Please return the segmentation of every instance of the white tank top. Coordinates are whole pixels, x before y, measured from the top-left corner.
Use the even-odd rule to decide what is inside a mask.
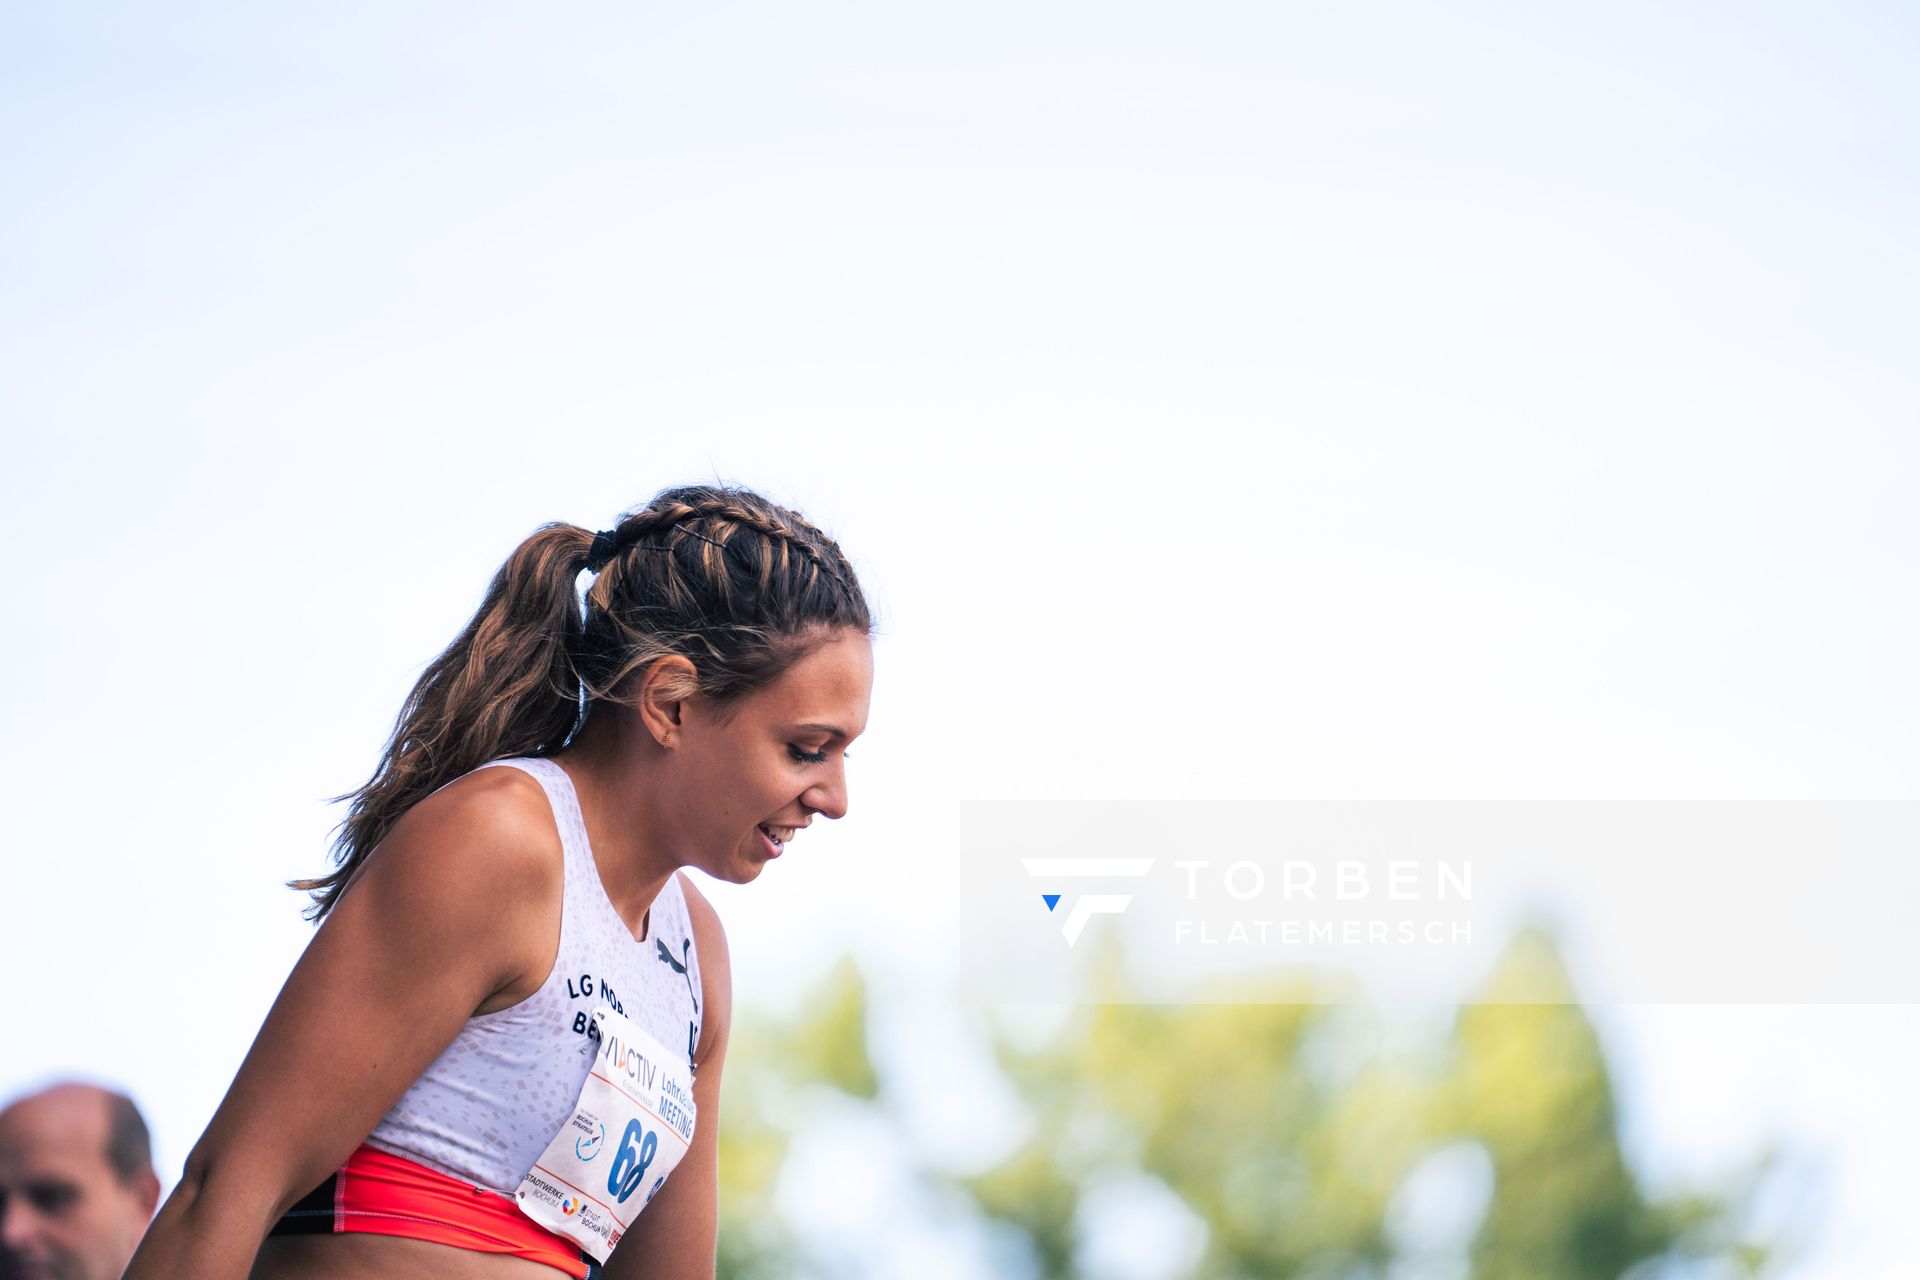
[[[564,853],[564,894],[559,946],[552,970],[537,993],[508,1008],[470,1018],[446,1050],[423,1073],[368,1135],[367,1144],[502,1195],[511,1195],[556,1132],[569,1120],[598,1048],[588,1037],[594,1007],[604,1003],[643,1026],[666,1047],[686,1049],[690,1067],[701,1028],[700,971],[690,918],[678,871],[651,905],[645,941],[637,941],[608,898],[597,870],[572,783],[563,768],[547,758],[513,758],[482,765],[519,767],[541,783],[553,810]]]

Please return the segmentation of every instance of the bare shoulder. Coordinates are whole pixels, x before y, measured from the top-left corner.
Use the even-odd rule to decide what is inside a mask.
[[[404,938],[405,958],[410,964],[476,969],[484,989],[466,1012],[490,1012],[531,995],[544,981],[557,950],[564,889],[564,854],[545,791],[537,780],[517,768],[486,768],[455,780],[409,808],[370,856],[327,920],[326,928],[347,929],[359,937]]]
[[[497,906],[525,895],[539,899],[560,888],[563,863],[560,839],[544,788],[536,779],[516,767],[483,768],[453,781],[412,806],[404,813],[365,865],[369,877],[377,870],[389,891],[418,889],[446,906],[468,897]]]
[[[717,912],[692,879],[683,871],[676,871],[687,904],[695,941],[703,971],[716,970],[723,975],[729,975],[728,946],[724,928]]]
[[[687,905],[700,964],[703,994],[701,1042],[696,1053],[696,1068],[707,1063],[723,1050],[731,1020],[731,975],[729,950],[724,928],[716,910],[684,871],[677,873]]]
[[[538,782],[513,769],[486,769],[446,786],[410,807],[374,849],[302,952],[189,1164],[191,1184],[209,1188],[203,1201],[247,1204],[234,1248],[251,1232],[252,1241],[221,1274],[239,1275],[267,1223],[338,1166],[479,1011],[533,989],[551,968],[561,917],[564,859]]]

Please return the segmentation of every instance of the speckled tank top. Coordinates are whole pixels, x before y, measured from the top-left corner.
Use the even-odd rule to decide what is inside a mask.
[[[700,969],[679,872],[671,876],[650,909],[645,941],[636,941],[603,889],[570,778],[556,762],[538,758],[512,758],[480,767],[517,767],[539,780],[551,804],[564,852],[564,897],[559,946],[552,970],[537,993],[508,1008],[470,1018],[446,1050],[420,1076],[369,1134],[367,1144],[502,1195],[511,1195],[555,1133],[569,1120],[598,1048],[589,1036],[594,1008],[603,1002],[643,1026],[666,1047],[684,1046],[690,1066],[701,1028]]]

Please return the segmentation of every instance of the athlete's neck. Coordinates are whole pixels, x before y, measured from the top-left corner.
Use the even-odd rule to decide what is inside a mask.
[[[602,884],[616,909],[638,939],[652,935],[646,913],[682,860],[674,856],[675,837],[662,821],[672,810],[654,790],[664,782],[663,751],[636,715],[621,706],[601,704],[571,744],[552,758],[566,770],[573,783]]]

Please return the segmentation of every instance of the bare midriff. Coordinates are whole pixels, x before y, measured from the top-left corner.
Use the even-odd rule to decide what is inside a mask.
[[[526,1258],[477,1252],[452,1246],[405,1238],[344,1231],[335,1234],[269,1237],[263,1244],[250,1275],[251,1280],[408,1280],[429,1275],[440,1280],[559,1280],[566,1272]]]

